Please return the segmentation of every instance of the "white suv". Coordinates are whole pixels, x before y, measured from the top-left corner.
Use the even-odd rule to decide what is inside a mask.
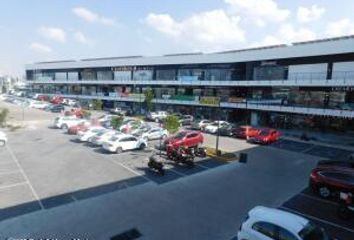
[[[0,131],[0,147],[3,146],[5,146],[7,142],[7,137],[5,133]]]
[[[246,219],[241,225],[237,236],[239,240],[276,240],[280,239],[295,240],[310,240],[314,239],[319,240],[330,240],[324,230],[318,227],[308,220],[300,216],[284,211],[276,209],[258,206],[250,210]]]
[[[118,135],[120,136],[115,136],[103,143],[102,147],[106,150],[113,153],[120,153],[127,150],[132,150],[139,149],[144,150],[147,146],[147,142],[144,140],[140,138],[140,139],[134,136],[130,135]]]
[[[103,134],[110,130],[108,130],[102,127],[98,126],[97,127],[95,126],[96,127],[91,127],[86,131],[79,131],[77,134],[77,139],[82,142],[86,142],[90,139],[89,138],[93,137],[97,134],[103,133]]]

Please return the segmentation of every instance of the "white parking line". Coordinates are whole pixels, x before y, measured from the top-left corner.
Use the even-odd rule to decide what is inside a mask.
[[[108,160],[113,163],[122,167],[138,176],[142,177],[148,181],[151,182],[152,180],[145,176],[141,173],[138,172],[133,169],[129,168],[131,167],[126,166],[123,164],[115,161],[109,158],[105,158]]]
[[[4,186],[0,186],[0,191],[5,189],[19,186],[28,184],[28,182],[26,181],[18,183],[15,184],[12,184]]]
[[[338,204],[329,200],[324,199],[317,197],[309,195],[304,193],[302,193],[298,194],[298,195],[314,200],[329,204],[336,206],[338,206]]]
[[[17,158],[12,151],[9,145],[6,145],[8,151],[12,157],[20,171],[28,184],[31,190],[33,195],[38,202],[42,210],[44,207],[38,195],[34,189],[23,169],[19,163],[18,159]]]
[[[5,175],[10,174],[21,173],[21,171],[19,170],[15,170],[15,171],[1,172],[0,171],[0,175]]]
[[[195,165],[200,167],[204,169],[212,169],[201,164],[195,163]]]
[[[285,207],[281,207],[279,208],[293,213],[294,213],[298,215],[301,215],[307,218],[315,220],[332,226],[349,232],[354,233],[354,230],[346,227],[344,227],[335,223],[330,222],[322,219],[320,219],[316,217],[302,213],[292,209]]]
[[[14,162],[12,161],[7,161],[5,162],[0,162],[0,165],[7,165],[14,164]]]

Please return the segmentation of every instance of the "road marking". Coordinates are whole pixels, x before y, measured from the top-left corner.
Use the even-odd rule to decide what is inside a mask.
[[[346,231],[353,233],[354,233],[354,230],[346,227],[344,227],[335,223],[324,220],[307,214],[302,213],[292,209],[285,207],[281,207],[279,208],[296,214],[304,216],[304,217],[319,221],[320,222],[330,225],[334,227],[339,228]]]
[[[135,175],[143,177],[144,179],[150,182],[152,182],[152,180],[145,176],[141,173],[138,172],[133,169],[131,169],[131,168],[124,165],[125,164],[120,163],[108,158],[105,158],[108,160],[113,163],[118,165],[135,174]]]
[[[212,169],[201,164],[195,163],[195,165],[200,167],[204,169]]]
[[[0,165],[9,165],[15,163],[12,161],[9,161],[5,162],[0,162]]]
[[[0,175],[4,175],[17,173],[21,173],[20,170],[15,170],[17,171],[2,172],[0,172]]]
[[[10,145],[6,145],[8,151],[12,157],[19,169],[29,186],[35,198],[38,202],[42,210],[44,209],[44,206],[41,201],[38,195],[34,189],[23,169],[19,163],[18,159],[17,158],[14,154],[9,146]]]
[[[298,194],[298,195],[314,200],[319,201],[325,203],[332,204],[330,205],[338,206],[338,203],[333,202],[329,200],[319,198],[319,197],[312,196],[304,193],[302,193]]]
[[[12,184],[4,186],[0,186],[0,190],[4,190],[5,189],[19,186],[28,184],[28,182],[24,181],[25,182],[15,183],[17,184]]]
[[[167,170],[177,174],[178,175],[183,176],[184,177],[188,175],[183,173],[182,173],[178,171],[174,170],[171,168],[164,168]]]
[[[71,197],[75,202],[78,201],[72,194]]]
[[[318,146],[316,145],[314,145],[310,147],[305,149],[306,150],[301,151],[301,153],[306,153],[315,148],[316,147]]]

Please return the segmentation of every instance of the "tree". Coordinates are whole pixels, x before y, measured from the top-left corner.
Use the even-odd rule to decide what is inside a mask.
[[[123,116],[116,116],[114,117],[113,117],[111,121],[111,125],[113,129],[118,129],[122,125],[124,118]]]
[[[103,101],[99,99],[95,99],[92,101],[93,107],[93,109],[96,110],[102,110],[103,102]]]
[[[179,130],[180,126],[179,119],[177,116],[173,115],[168,115],[164,121],[164,128],[167,129],[170,134],[174,134],[175,133]]]
[[[1,110],[0,115],[0,127],[5,127],[6,121],[8,117],[9,111],[7,108],[5,108]]]
[[[145,101],[147,109],[149,112],[152,111],[153,107],[153,102],[152,102],[154,98],[154,94],[152,89],[151,88],[147,88],[144,93],[145,97]]]

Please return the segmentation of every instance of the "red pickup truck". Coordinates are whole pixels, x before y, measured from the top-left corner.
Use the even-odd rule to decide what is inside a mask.
[[[173,147],[185,146],[189,148],[191,147],[195,147],[202,144],[204,140],[203,134],[201,132],[195,131],[181,131],[179,132],[173,136],[166,139],[165,140],[164,142],[165,146],[170,145],[170,144],[174,146]]]

